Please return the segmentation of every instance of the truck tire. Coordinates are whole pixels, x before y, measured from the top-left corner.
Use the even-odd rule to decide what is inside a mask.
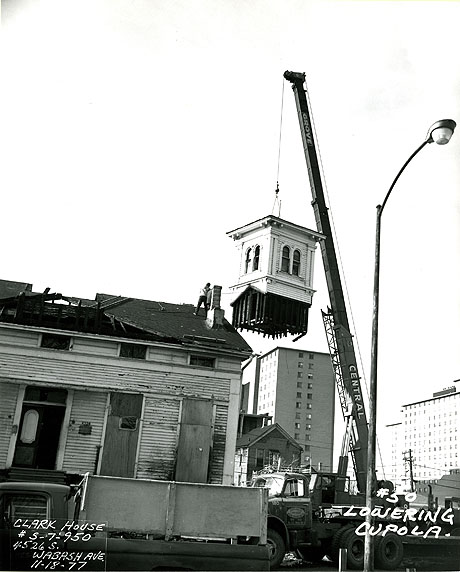
[[[267,533],[267,545],[269,548],[269,557],[270,569],[273,570],[279,567],[283,560],[285,555],[286,549],[285,542],[280,534],[272,528],[268,528]]]
[[[381,537],[376,537],[377,542],[375,544],[374,555],[376,566],[384,570],[394,570],[399,567],[403,558],[404,549],[401,539],[395,534],[391,533]]]
[[[349,569],[355,570],[359,570],[363,569],[364,561],[364,537],[356,534],[354,530],[349,530],[342,536],[340,548],[347,548],[347,565]]]
[[[352,526],[348,525],[337,530],[332,538],[330,549],[327,554],[333,561],[333,562],[337,563],[339,559],[339,550],[342,546],[341,547],[341,542],[344,534],[354,529]]]

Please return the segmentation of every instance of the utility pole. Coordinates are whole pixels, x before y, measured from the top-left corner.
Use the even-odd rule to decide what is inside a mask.
[[[415,483],[413,473],[413,462],[414,460],[412,456],[412,449],[408,449],[410,450],[404,452],[403,455],[405,467],[405,472],[406,476],[409,472],[410,488],[410,492],[415,492]]]

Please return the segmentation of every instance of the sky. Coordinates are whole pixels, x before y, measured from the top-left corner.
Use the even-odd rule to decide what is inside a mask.
[[[309,184],[292,90],[282,77],[285,70],[305,72],[326,191],[340,256],[364,385],[369,376],[376,209],[403,163],[425,138],[431,124],[446,117],[460,122],[460,38],[450,24],[460,19],[460,1],[335,0],[2,0],[1,170],[2,196],[2,279],[31,282],[37,292],[45,289],[91,299],[99,292],[169,302],[194,304],[204,282],[222,285],[226,318],[231,319],[231,284],[236,283],[239,262],[235,247],[226,232],[272,213],[277,181],[280,189],[281,218],[315,230]],[[460,306],[460,132],[445,146],[429,145],[412,161],[397,184],[382,217],[378,391],[378,427],[399,420],[400,405],[428,398],[460,378],[459,356]],[[243,334],[255,352],[264,352],[278,345],[328,352],[320,311],[329,303],[319,249],[315,264],[314,295],[308,335],[296,342]]]

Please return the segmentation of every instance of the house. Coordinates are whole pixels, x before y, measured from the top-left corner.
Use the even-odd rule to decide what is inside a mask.
[[[207,316],[194,314],[194,306],[99,294],[92,300],[76,298],[46,291],[42,293],[34,292],[31,284],[0,280],[0,478],[14,480],[28,478],[74,483],[86,472],[113,476],[230,484],[233,480],[241,385],[241,363],[251,355],[251,348],[226,320],[220,307],[220,287],[214,287],[212,307]]]
[[[292,468],[299,467],[302,448],[278,423],[257,427],[238,437],[236,444],[235,467],[235,484],[243,486],[252,479],[253,473],[269,466],[275,468],[279,466],[285,467],[289,465]],[[264,420],[267,416],[259,416]]]

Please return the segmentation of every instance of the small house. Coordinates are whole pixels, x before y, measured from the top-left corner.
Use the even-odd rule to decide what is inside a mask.
[[[246,433],[239,436],[236,443],[235,472],[234,480],[236,485],[244,486],[251,480],[254,473],[268,467],[273,468],[290,466],[292,470],[300,465],[302,446],[298,443],[278,424],[274,423],[255,428]]]
[[[14,480],[40,480],[75,482],[85,473],[127,477],[232,484],[241,388],[241,363],[251,355],[251,348],[225,319],[219,304],[219,286],[213,289],[213,305],[208,314],[194,315],[194,306],[97,293],[94,301],[50,292],[34,292],[31,284],[0,280],[0,478]]]

